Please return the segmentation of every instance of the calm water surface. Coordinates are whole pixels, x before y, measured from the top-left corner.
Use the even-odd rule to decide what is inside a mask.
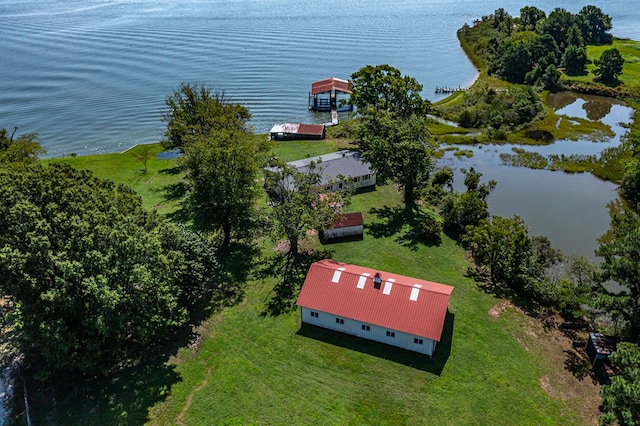
[[[433,100],[435,86],[467,86],[476,78],[476,71],[463,54],[456,37],[456,29],[502,6],[515,16],[524,5],[534,5],[548,12],[557,6],[557,2],[508,0],[497,3],[471,1],[415,0],[381,2],[377,0],[308,0],[181,1],[159,0],[102,1],[40,0],[4,1],[0,5],[0,127],[11,129],[17,125],[21,132],[38,132],[50,156],[120,151],[138,143],[157,142],[165,128],[160,120],[165,97],[182,82],[206,83],[226,92],[231,99],[250,107],[256,132],[266,132],[276,122],[326,122],[327,116],[311,114],[306,108],[310,82],[332,76],[348,78],[352,72],[367,64],[389,63],[424,84],[426,96]],[[639,39],[640,8],[630,8],[628,1],[589,1],[613,17],[615,35]],[[564,8],[576,13],[584,4],[570,1]]]
[[[500,157],[500,153],[511,153],[514,145],[487,145],[471,147],[475,155],[468,159],[459,159],[450,154],[443,162],[459,171],[456,177],[458,190],[464,190],[463,179],[460,169],[473,167],[484,175],[483,180],[494,179],[499,183],[488,199],[492,214],[508,217],[518,213],[530,228],[533,235],[546,235],[554,245],[565,253],[582,255],[596,260],[594,252],[598,245],[597,241],[609,228],[610,218],[607,204],[618,199],[617,185],[599,179],[588,173],[571,174],[559,171],[538,170],[504,165]],[[572,141],[559,141],[549,146],[535,146],[521,145],[516,147],[547,156],[553,154],[580,154],[597,155],[607,148],[618,145],[625,130],[621,123],[631,123],[633,109],[617,101],[608,98],[562,93],[550,102],[563,119],[579,118],[602,122],[610,126],[616,136],[604,142],[586,140]]]

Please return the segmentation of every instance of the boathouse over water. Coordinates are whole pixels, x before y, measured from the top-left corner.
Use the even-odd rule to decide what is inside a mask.
[[[353,110],[353,106],[348,104],[340,105],[340,95],[350,95],[351,93],[351,83],[345,80],[334,78],[330,78],[314,82],[311,84],[311,91],[309,95],[309,109],[316,111],[330,111],[334,110],[347,111]],[[348,100],[348,96],[342,98]]]

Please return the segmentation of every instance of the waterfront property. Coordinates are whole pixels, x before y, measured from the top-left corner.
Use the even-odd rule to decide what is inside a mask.
[[[308,124],[286,123],[274,125],[270,131],[269,136],[271,140],[320,140],[324,139],[326,132],[325,126],[322,124]]]
[[[346,103],[348,96],[343,95],[351,95],[351,83],[345,80],[334,78],[323,79],[312,83],[311,90],[309,97],[309,109],[315,111],[349,111],[353,110],[353,106]],[[341,102],[343,99],[345,102]]]
[[[448,308],[449,298],[454,287],[355,265],[346,264],[326,259],[311,265],[296,303],[301,308],[302,322],[432,356],[441,337]]]
[[[342,238],[352,238],[363,237],[363,232],[364,220],[361,212],[357,212],[353,213],[346,213],[340,217],[337,221],[333,222],[330,227],[322,230],[321,235],[321,240],[330,240]]]
[[[352,178],[356,189],[372,187],[376,185],[376,174],[372,171],[369,163],[362,161],[360,153],[348,150],[343,150],[315,157],[299,160],[287,163],[291,166],[302,172],[307,172],[312,161],[321,169],[322,177],[321,185],[325,185],[328,191],[337,191],[342,189],[344,179],[348,178]],[[337,181],[337,183],[329,184],[330,181]]]

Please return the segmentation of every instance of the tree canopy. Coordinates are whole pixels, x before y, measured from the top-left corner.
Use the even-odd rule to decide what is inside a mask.
[[[45,154],[46,150],[42,147],[38,139],[38,133],[21,134],[15,138],[15,134],[18,129],[17,126],[11,134],[4,128],[0,128],[0,163],[30,162],[35,160],[41,155]]]
[[[259,139],[243,131],[226,129],[214,131],[193,141],[184,147],[184,155],[179,162],[186,168],[187,190],[186,208],[198,228],[207,231],[223,231],[223,245],[228,245],[234,233],[236,237],[246,236],[253,218],[254,207],[260,189],[258,181],[259,173],[264,163],[269,146],[263,138]]]
[[[599,59],[595,61],[596,67],[593,73],[597,75],[597,80],[606,83],[613,83],[617,82],[618,78],[622,73],[623,69],[624,60],[618,49],[606,49],[601,55]]]
[[[640,350],[636,344],[621,342],[617,347],[615,352],[610,355],[610,359],[612,363],[620,372],[615,377],[612,383],[601,388],[600,392],[604,414],[600,417],[600,423],[606,425],[612,425],[617,424],[627,426],[636,425],[640,424],[640,404],[638,400],[640,393]]]
[[[376,111],[384,111],[393,113],[402,118],[406,118],[412,115],[424,115],[428,110],[430,105],[429,101],[423,99],[420,93],[424,87],[413,78],[408,76],[403,76],[399,70],[387,64],[374,66],[368,65],[351,74],[352,88],[352,93],[349,101],[363,114],[370,108]]]
[[[362,153],[362,159],[370,163],[379,182],[394,181],[404,193],[404,201],[407,208],[413,207],[420,194],[420,190],[428,185],[430,173],[433,169],[434,163],[433,159],[436,146],[427,128],[425,117],[413,116],[408,120],[399,119],[392,113],[384,111],[371,112],[363,117],[356,144]]]
[[[206,85],[194,85],[186,83],[182,83],[179,88],[169,95],[165,101],[167,109],[162,118],[167,124],[163,142],[164,147],[168,149],[183,149],[188,143],[211,136],[214,132],[222,130],[247,132],[250,130],[247,123],[251,116],[247,108],[237,103],[233,103],[225,96],[224,92],[217,92]]]
[[[604,272],[604,280],[612,279],[623,286],[625,290],[618,293],[611,293],[602,286],[596,305],[608,312],[619,325],[622,334],[627,340],[638,343],[640,336],[640,216],[635,211],[628,210],[615,214],[612,218],[610,230],[612,237],[609,241],[601,243],[597,251],[597,255],[602,256],[604,260],[601,266]]]
[[[0,168],[0,290],[14,306],[10,314],[27,361],[41,378],[50,378],[60,374],[93,376],[136,361],[148,346],[162,339],[169,330],[186,322],[191,308],[215,282],[217,261],[203,236],[161,221],[143,209],[140,198],[129,188],[96,178],[89,171],[79,171],[67,165],[54,163],[45,168],[37,164],[19,169]]]

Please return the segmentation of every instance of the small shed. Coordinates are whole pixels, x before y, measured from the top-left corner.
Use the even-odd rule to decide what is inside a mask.
[[[609,360],[609,355],[616,351],[618,340],[614,337],[605,335],[600,333],[590,332],[588,340],[585,348],[589,356],[593,358],[593,366],[595,366],[596,362],[600,360],[604,362]]]
[[[336,221],[328,228],[322,230],[321,237],[324,240],[328,240],[351,237],[363,237],[363,216],[361,212],[357,212],[355,213],[345,213],[340,219]]]
[[[336,110],[349,111],[353,110],[353,106],[346,103],[340,106],[340,94],[345,100],[349,97],[344,95],[351,95],[351,84],[349,81],[336,78],[329,78],[319,81],[313,82],[311,86],[311,91],[309,95],[309,109],[316,111],[329,111]]]
[[[312,264],[308,272],[296,303],[301,309],[302,322],[432,356],[438,343],[441,339],[448,310],[448,303],[453,287],[420,279],[326,259]]]
[[[309,124],[287,123],[277,124],[273,126],[269,133],[271,140],[320,140],[324,139],[326,132],[325,126],[322,124]]]

